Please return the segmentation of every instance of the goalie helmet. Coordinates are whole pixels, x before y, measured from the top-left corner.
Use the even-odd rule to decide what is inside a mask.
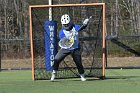
[[[72,24],[70,16],[67,14],[65,14],[61,16],[61,23],[64,29],[68,30],[68,31],[72,29]]]
[[[62,15],[61,19],[61,23],[62,25],[69,24],[71,20],[70,21],[70,16],[67,14],[63,14],[65,15]]]

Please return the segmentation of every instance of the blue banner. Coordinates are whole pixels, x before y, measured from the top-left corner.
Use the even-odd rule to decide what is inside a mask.
[[[45,41],[45,64],[46,62],[45,66],[46,64],[46,69],[47,71],[51,71],[52,70],[52,66],[54,63],[54,58],[57,52],[57,22],[55,21],[45,21],[44,27],[45,29],[44,35],[45,39],[44,37]]]

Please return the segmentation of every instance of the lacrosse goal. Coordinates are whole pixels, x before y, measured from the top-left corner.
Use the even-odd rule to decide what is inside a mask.
[[[105,49],[106,51],[105,40],[105,32],[106,34],[105,27],[105,4],[103,3],[91,3],[89,4],[69,4],[49,5],[33,5],[29,6],[30,24],[30,38],[32,62],[32,80],[50,79],[51,75],[51,71],[47,70],[46,63],[47,60],[45,54],[46,56],[45,47],[46,49],[45,42],[46,37],[45,39],[44,33],[45,29],[44,30],[44,25],[46,21],[49,17],[49,8],[52,8],[53,12],[53,20],[55,20],[57,28],[56,29],[56,33],[61,29],[61,26],[60,19],[63,14],[69,14],[72,18],[73,22],[78,24],[80,25],[84,19],[90,16],[92,16],[92,21],[91,19],[90,23],[86,29],[79,33],[80,35],[81,52],[82,56],[82,61],[85,71],[86,78],[87,77],[93,77],[104,78],[105,76],[105,68],[106,56]],[[60,68],[59,70],[56,78],[70,78],[79,77],[78,72],[76,67],[71,57],[67,56],[61,63],[59,67]],[[50,38],[46,41],[50,41],[51,39],[50,35],[47,35],[47,32],[46,36]],[[56,43],[55,50],[59,49],[59,47]],[[57,35],[56,34],[54,40],[55,39],[57,39]],[[58,43],[58,40],[55,40],[55,42]]]

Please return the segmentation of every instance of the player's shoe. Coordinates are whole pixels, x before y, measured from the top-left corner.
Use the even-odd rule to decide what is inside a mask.
[[[81,81],[86,81],[85,76],[84,78],[84,74],[81,74],[80,77],[81,77]]]
[[[56,71],[54,69],[52,72],[51,81],[54,81],[56,75]]]

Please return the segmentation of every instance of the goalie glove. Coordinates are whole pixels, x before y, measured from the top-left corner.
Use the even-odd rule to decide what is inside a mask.
[[[80,31],[81,31],[86,28],[89,22],[92,17],[91,15],[90,18],[85,19],[82,24],[82,26],[77,30]]]
[[[83,21],[83,25],[86,25],[84,26],[88,25],[89,21],[92,17],[91,15],[90,18],[88,18]]]

